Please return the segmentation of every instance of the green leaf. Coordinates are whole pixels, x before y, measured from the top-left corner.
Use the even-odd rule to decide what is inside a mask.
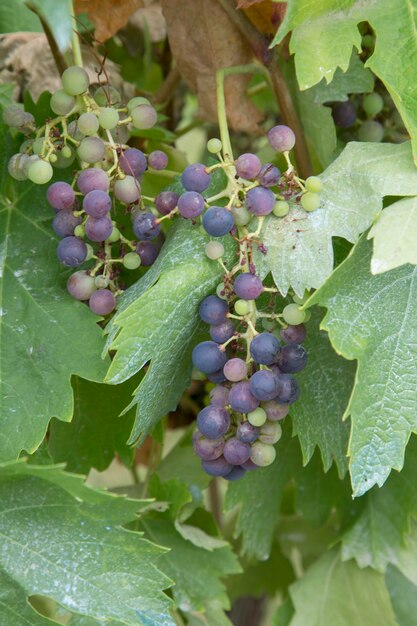
[[[117,453],[129,465],[133,459],[134,449],[125,445],[131,430],[134,416],[132,410],[120,417],[120,414],[128,403],[137,384],[137,380],[131,380],[119,386],[113,386],[94,383],[75,377],[73,381],[74,403],[74,414],[71,423],[64,423],[54,419],[50,424],[49,450],[55,462],[66,462],[66,470],[86,474],[93,467],[99,471],[106,470]]]
[[[3,0],[0,4],[0,33],[25,32],[42,32],[42,26],[37,16],[31,11],[27,7],[21,0]]]
[[[0,555],[0,572],[5,574],[24,590],[26,595],[42,595],[53,598],[64,608],[100,619],[114,619],[130,626],[175,626],[169,614],[170,601],[163,591],[172,583],[159,569],[163,549],[142,538],[140,534],[122,529],[121,525],[134,518],[137,511],[146,506],[146,502],[129,500],[91,489],[84,485],[80,477],[68,474],[55,467],[38,467],[17,463],[0,468],[0,498],[2,549]]]
[[[63,53],[67,50],[70,44],[72,32],[72,22],[70,10],[70,6],[67,0],[18,0],[18,2],[23,2],[29,7],[33,7],[38,14],[43,18],[48,25],[59,48]]]
[[[333,349],[326,333],[318,328],[323,313],[314,309],[312,318],[307,327],[307,337],[304,344],[308,354],[308,363],[306,368],[296,376],[301,388],[300,399],[290,407],[294,431],[298,436],[302,448],[304,465],[309,462],[317,445],[320,450],[325,471],[329,469],[333,461],[336,463],[340,476],[344,475],[347,470],[347,461],[346,457],[350,424],[342,419],[347,406],[354,383],[355,368],[354,364],[340,357]]]
[[[107,376],[107,383],[116,384],[129,378],[142,369],[147,362],[151,362],[146,375],[136,391],[131,405],[138,404],[136,420],[128,443],[142,442],[146,435],[165,414],[176,407],[182,392],[189,382],[191,373],[191,352],[196,342],[202,339],[202,332],[206,333],[206,326],[200,323],[197,315],[198,305],[205,296],[214,290],[222,275],[220,266],[206,257],[204,249],[207,239],[198,228],[182,219],[170,229],[167,240],[157,262],[145,276],[128,290],[121,303],[121,307],[109,325],[110,338],[107,346],[116,352]]]
[[[11,624],[19,624],[19,626],[50,626],[57,623],[38,614],[28,602],[27,595],[21,585],[11,578],[3,571],[0,570],[0,626],[11,626]]]
[[[417,264],[417,248],[415,244],[417,239],[417,198],[409,198],[396,202],[385,209],[369,232],[368,238],[373,238],[374,249],[371,264],[371,270],[373,274],[379,274],[400,266],[406,263]]]
[[[369,568],[361,569],[353,561],[341,562],[339,552],[335,549],[324,554],[315,563],[300,580],[290,587],[290,594],[295,610],[295,614],[289,625],[292,626],[342,626],[368,626],[372,625],[397,626],[383,576]]]
[[[351,56],[348,69],[344,72],[339,68],[336,69],[334,76],[330,84],[326,83],[325,79],[310,89],[314,94],[314,101],[318,103],[323,103],[335,101],[346,101],[348,98],[348,94],[357,93],[371,93],[374,89],[374,77],[371,71],[365,68],[362,62],[354,51]]]
[[[417,172],[412,160],[409,142],[401,145],[386,144],[350,143],[336,160],[322,173],[323,189],[320,208],[311,214],[294,205],[285,218],[266,217],[263,233],[263,241],[267,249],[267,255],[262,255],[258,250],[254,255],[258,273],[264,276],[270,271],[279,290],[285,295],[291,285],[300,297],[306,289],[321,287],[333,270],[333,254],[332,237],[341,237],[354,243],[360,234],[369,227],[382,208],[382,198],[387,195],[396,195],[400,191],[404,196],[417,194]]]
[[[380,486],[384,483],[392,468],[399,470],[403,467],[404,450],[411,433],[417,431],[416,403],[417,399],[417,304],[416,295],[417,271],[415,267],[405,266],[377,276],[370,274],[371,243],[363,237],[352,250],[348,258],[337,268],[324,286],[312,296],[308,304],[319,304],[329,309],[321,325],[329,333],[330,339],[337,352],[349,359],[358,359],[356,382],[346,414],[351,416],[352,428],[349,448],[351,476],[354,494],[360,496],[375,484]]]
[[[414,626],[417,613],[417,587],[394,566],[389,566],[385,578],[385,582],[388,590],[398,626]]]
[[[392,473],[382,489],[374,487],[366,496],[366,501],[363,511],[352,527],[343,535],[342,556],[344,560],[352,558],[356,559],[360,567],[370,566],[384,573],[388,563],[398,563],[399,554],[404,543],[404,536],[409,531],[410,515],[417,513],[417,485],[415,479],[417,472],[417,441],[414,436],[407,447],[404,467],[400,473]]]
[[[274,614],[273,619],[273,626],[289,626],[289,625],[294,614],[294,608],[290,598],[287,598],[284,603],[280,606],[278,608]]]
[[[323,78],[330,84],[338,66],[344,71],[348,68],[353,46],[361,50],[361,37],[357,24],[366,20],[376,32],[376,46],[374,52],[367,62],[367,66],[381,79],[391,95],[412,138],[414,157],[417,149],[417,116],[415,104],[417,96],[417,85],[414,79],[415,69],[417,62],[417,40],[414,15],[415,3],[408,0],[400,0],[394,5],[391,0],[380,0],[376,2],[363,2],[359,0],[318,0],[312,4],[309,0],[292,0],[288,5],[285,17],[274,40],[273,45],[280,42],[291,30],[290,51],[295,54],[295,61],[298,81],[301,89],[306,89],[319,82]],[[395,54],[387,54],[387,50],[396,50]]]
[[[50,226],[52,212],[45,200],[46,188],[24,183],[16,183],[9,178],[0,191],[0,273],[1,277],[0,304],[0,340],[1,346],[0,369],[0,461],[16,459],[21,451],[33,452],[44,438],[50,417],[54,416],[63,421],[70,421],[73,413],[73,399],[70,379],[73,374],[90,380],[99,381],[103,379],[108,364],[99,358],[103,343],[101,330],[96,323],[97,319],[84,304],[75,301],[66,293],[65,282],[69,272],[61,266],[56,257],[57,240]]]

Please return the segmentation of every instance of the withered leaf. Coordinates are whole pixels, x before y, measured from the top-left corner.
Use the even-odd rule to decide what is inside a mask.
[[[102,42],[107,40],[126,24],[129,18],[137,9],[145,6],[145,0],[75,0],[75,9],[76,13],[86,13],[95,28],[95,36],[98,41]]]

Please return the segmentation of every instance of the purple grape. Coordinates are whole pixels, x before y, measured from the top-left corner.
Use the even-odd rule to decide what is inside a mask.
[[[250,345],[250,353],[252,357],[257,364],[272,365],[278,356],[281,348],[281,342],[273,335],[271,333],[263,332],[254,337]]]
[[[287,152],[291,150],[294,146],[296,140],[294,132],[287,126],[283,125],[277,125],[270,129],[267,134],[268,141],[272,148],[278,152]]]
[[[267,370],[260,370],[253,374],[250,379],[250,388],[253,395],[260,401],[268,401],[273,399],[277,396],[280,389],[280,382],[278,377],[274,372]]]
[[[97,168],[89,168],[82,171],[79,175],[77,181],[77,185],[82,194],[85,195],[94,190],[100,190],[106,192],[109,190],[110,182],[109,178],[106,172],[101,169]]]
[[[233,466],[226,461],[223,456],[219,457],[219,458],[212,461],[202,461],[202,467],[204,471],[208,474],[212,476],[222,476],[224,477],[231,473]]]
[[[130,112],[132,119],[133,126],[139,129],[149,129],[155,125],[157,120],[157,113],[155,109],[151,105],[147,104],[142,104],[135,107]]]
[[[223,454],[227,462],[231,463],[233,465],[240,465],[246,462],[250,457],[251,452],[251,448],[249,444],[243,442],[235,437],[232,437],[226,441],[223,452]]]
[[[179,211],[182,216],[187,219],[193,219],[199,216],[204,210],[205,205],[203,196],[199,193],[194,191],[187,191],[180,196],[177,203]]]
[[[211,325],[210,329],[210,333],[211,339],[217,343],[221,344],[229,340],[233,336],[235,332],[235,328],[232,320],[228,319],[221,324],[215,325]]]
[[[227,410],[223,408],[210,405],[200,411],[197,417],[197,425],[201,434],[210,439],[217,439],[226,434],[230,426],[230,416]]]
[[[242,466],[234,466],[230,472],[224,476],[223,477],[225,480],[229,481],[233,481],[241,479],[246,473],[246,469]]]
[[[119,160],[119,165],[123,172],[134,177],[138,177],[146,171],[147,167],[147,160],[145,154],[141,150],[134,148],[129,148],[123,152]]]
[[[269,189],[260,186],[249,190],[246,196],[246,206],[250,213],[257,216],[264,216],[270,214],[273,210],[275,206],[275,194]]]
[[[85,271],[79,270],[73,274],[68,278],[67,285],[67,289],[70,295],[76,299],[82,301],[88,300],[96,289],[95,282],[94,278]]]
[[[111,234],[113,229],[113,225],[112,220],[108,217],[97,218],[89,217],[85,223],[85,232],[87,236],[91,241],[98,242],[102,242],[106,240]]]
[[[283,340],[288,343],[301,343],[305,340],[306,336],[306,328],[304,324],[300,324],[298,325],[291,325],[281,330],[280,334]]]
[[[94,218],[101,218],[107,215],[111,208],[112,202],[110,196],[105,192],[101,190],[92,190],[86,194],[83,200],[83,208],[87,214]]]
[[[219,458],[222,454],[225,443],[225,441],[222,437],[217,439],[210,439],[204,436],[201,432],[197,430],[193,435],[192,442],[194,450],[199,458],[205,461],[211,461]]]
[[[271,163],[267,163],[262,167],[260,172],[257,178],[260,184],[264,187],[268,188],[277,185],[280,179],[281,173],[279,169],[275,165]]]
[[[226,322],[226,316],[229,311],[227,302],[214,295],[209,295],[201,303],[199,307],[199,315],[202,320],[208,324],[213,324],[218,325]]]
[[[141,195],[141,188],[138,180],[132,176],[126,174],[125,178],[117,180],[114,184],[114,194],[117,199],[121,202],[125,204],[130,204],[134,203],[138,201]]]
[[[82,222],[81,218],[74,215],[71,210],[59,210],[56,214],[53,220],[52,225],[54,232],[60,237],[66,237],[74,234],[74,228]]]
[[[261,162],[259,158],[255,155],[251,153],[244,153],[235,161],[235,165],[237,174],[242,178],[247,179],[254,179],[259,173],[261,169]]]
[[[116,301],[115,297],[111,291],[107,289],[97,289],[91,296],[89,300],[89,306],[92,312],[98,315],[107,315],[113,311],[116,305]]]
[[[75,202],[75,193],[72,187],[68,184],[64,182],[56,182],[49,186],[47,193],[47,199],[49,203],[54,209],[59,210],[63,210],[72,208]]]
[[[260,432],[260,428],[253,426],[249,421],[244,421],[239,424],[237,431],[237,438],[241,441],[245,443],[253,443],[258,437]]]
[[[247,300],[253,300],[259,297],[263,290],[263,286],[262,282],[260,278],[254,274],[248,273],[242,273],[237,276],[234,282],[234,290],[237,296],[242,299]]]
[[[280,389],[278,394],[275,398],[277,402],[284,404],[292,404],[299,398],[300,392],[299,384],[295,378],[289,374],[281,374],[279,377],[280,385]]]
[[[162,150],[156,150],[151,152],[148,156],[148,162],[149,166],[156,170],[163,170],[167,167],[168,163],[168,156]]]
[[[246,362],[242,359],[238,358],[233,358],[227,361],[223,369],[225,375],[228,380],[232,382],[238,382],[246,378],[247,374],[247,366]]]
[[[211,175],[206,172],[206,166],[203,164],[196,163],[198,164],[192,164],[186,167],[181,176],[181,181],[184,187],[187,191],[202,192],[209,186],[211,179]]]
[[[77,237],[69,236],[61,240],[58,245],[57,252],[58,259],[64,264],[70,267],[74,267],[79,265],[85,261],[88,252],[86,244],[82,240]]]
[[[338,103],[332,107],[332,114],[335,125],[341,128],[348,128],[353,126],[357,118],[357,113],[356,108],[353,102],[349,100]]]
[[[246,470],[247,471],[256,470],[254,469],[259,469],[259,466],[254,463],[250,458],[248,461],[243,464],[242,463],[242,468]]]
[[[161,227],[159,223],[157,223],[157,219],[152,213],[144,212],[139,212],[134,216],[133,223],[133,231],[135,235],[138,239],[145,240],[151,240],[156,238],[159,234],[161,230]]]
[[[288,404],[281,404],[274,400],[269,401],[261,404],[262,408],[266,411],[268,420],[273,421],[277,421],[285,418],[289,411],[289,408]]]
[[[136,251],[139,255],[141,260],[141,265],[145,267],[151,266],[155,261],[158,256],[159,252],[158,247],[153,242],[149,241],[139,241],[136,246]]]
[[[202,224],[207,233],[211,236],[216,237],[220,237],[230,232],[234,225],[234,221],[232,212],[223,207],[214,206],[207,210],[202,219]]]
[[[255,410],[259,406],[259,402],[252,393],[250,389],[250,385],[248,381],[242,381],[233,385],[229,393],[229,403],[234,411],[245,414]]]
[[[220,350],[218,344],[212,341],[205,341],[196,345],[192,353],[192,360],[195,368],[207,374],[212,374],[223,368],[227,360],[226,352]]]
[[[229,389],[221,385],[218,385],[212,389],[209,394],[210,402],[213,406],[224,407],[228,405]]]
[[[171,191],[162,191],[157,195],[155,202],[155,206],[158,212],[162,215],[166,215],[176,208],[179,196],[175,192]]]
[[[206,374],[207,379],[211,382],[218,384],[226,382],[227,380],[224,374],[223,369],[220,369],[215,372]]]
[[[285,373],[295,373],[301,371],[307,365],[307,352],[299,343],[289,343],[282,348],[277,363],[281,371]]]

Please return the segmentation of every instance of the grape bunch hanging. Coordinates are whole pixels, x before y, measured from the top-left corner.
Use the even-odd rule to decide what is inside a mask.
[[[193,446],[207,474],[235,480],[251,470],[271,464],[275,458],[275,444],[281,436],[280,423],[299,396],[299,385],[294,375],[305,367],[308,357],[302,344],[306,335],[305,323],[308,314],[302,307],[304,299],[294,296],[293,301],[284,303],[276,287],[266,285],[257,274],[253,256],[255,247],[263,254],[269,253],[261,241],[265,218],[284,219],[296,205],[308,212],[316,210],[320,204],[321,179],[313,176],[304,181],[297,176],[289,154],[295,143],[294,133],[286,126],[278,125],[268,131],[268,140],[273,149],[284,156],[288,168],[282,173],[274,163],[263,164],[255,154],[242,154],[235,161],[220,139],[210,139],[206,149],[218,159],[211,167],[198,163],[187,166],[180,177],[184,193],[166,189],[153,198],[145,197],[141,190],[141,179],[148,169],[165,170],[169,157],[159,149],[148,154],[127,144],[130,129],[147,130],[157,122],[157,112],[147,99],[135,96],[123,108],[117,90],[102,86],[91,96],[87,72],[81,67],[69,67],[62,76],[63,88],[52,94],[50,106],[56,117],[37,130],[32,116],[15,104],[4,111],[4,122],[27,135],[19,151],[9,162],[9,173],[17,180],[27,179],[37,184],[50,183],[54,168],[70,167],[77,158],[80,164],[71,183],[60,181],[52,183],[47,190],[47,199],[54,211],[53,229],[60,238],[57,257],[65,266],[79,268],[67,281],[67,290],[75,299],[87,302],[93,313],[104,317],[114,311],[123,286],[119,283],[120,266],[131,270],[152,265],[162,244],[161,227],[162,220],[183,218],[202,228],[210,238],[204,249],[207,257],[222,267],[223,279],[214,294],[207,296],[200,304],[199,315],[210,327],[210,340],[197,344],[192,353],[193,366],[215,384],[210,394],[210,404],[198,414]],[[216,169],[222,169],[227,177],[227,187],[210,199],[203,196]],[[122,204],[131,217],[131,240],[123,235],[116,219],[115,206]],[[218,239],[226,236],[234,239],[238,259],[233,267],[226,267],[224,244]]]

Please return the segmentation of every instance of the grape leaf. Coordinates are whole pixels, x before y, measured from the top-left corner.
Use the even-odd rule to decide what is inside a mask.
[[[366,503],[360,516],[353,525],[343,536],[342,555],[343,560],[352,558],[356,559],[360,567],[370,566],[384,573],[389,562],[397,565],[400,551],[404,543],[404,536],[409,531],[410,515],[417,513],[417,486],[415,480],[417,472],[417,441],[414,436],[407,447],[406,451],[404,467],[400,473],[392,473],[382,489],[374,487],[366,496]]]
[[[300,297],[305,289],[318,288],[323,284],[333,269],[333,258],[332,237],[338,236],[354,243],[360,234],[369,227],[382,208],[382,198],[387,195],[396,195],[400,192],[404,196],[417,194],[417,172],[414,166],[409,143],[400,145],[361,143],[351,142],[322,175],[323,189],[320,208],[312,213],[307,213],[301,208],[294,206],[286,217],[278,219],[272,215],[266,218],[262,237],[267,250],[267,255],[255,252],[255,262],[259,273],[264,276],[270,271],[279,290],[285,295],[291,286]]]
[[[294,432],[298,435],[303,453],[304,465],[310,460],[317,445],[320,450],[325,471],[329,469],[333,461],[336,463],[340,476],[344,475],[347,469],[347,461],[346,457],[350,425],[342,420],[354,383],[355,365],[338,356],[333,349],[325,332],[319,330],[319,324],[322,314],[319,310],[313,310],[312,318],[307,327],[307,337],[304,344],[308,354],[307,368],[296,375],[301,387],[300,399],[290,407]]]
[[[154,267],[139,281],[127,291],[120,309],[110,323],[108,347],[116,352],[107,376],[107,383],[116,384],[129,378],[151,361],[148,371],[136,391],[131,405],[138,404],[136,420],[128,443],[141,442],[154,425],[169,411],[176,408],[180,395],[190,380],[191,370],[191,351],[197,341],[201,340],[207,327],[199,322],[197,314],[198,305],[207,294],[214,290],[222,275],[220,266],[206,257],[204,249],[207,239],[198,229],[188,222],[181,220],[170,229],[163,251]]]
[[[24,589],[26,595],[44,595],[52,598],[67,609],[101,619],[113,619],[130,626],[175,626],[169,614],[170,600],[162,591],[172,583],[158,568],[164,550],[146,540],[139,534],[122,529],[121,525],[133,519],[137,511],[147,505],[146,501],[129,500],[94,490],[84,485],[80,477],[64,473],[58,468],[49,466],[37,467],[20,463],[2,466],[0,470],[0,495],[2,550],[0,556],[0,570]]]
[[[360,496],[376,484],[383,485],[392,468],[399,470],[403,467],[404,450],[411,433],[417,431],[416,403],[417,399],[417,306],[416,297],[417,268],[406,265],[375,277],[370,273],[371,243],[362,237],[349,256],[333,273],[324,286],[311,297],[308,304],[320,304],[328,309],[321,326],[329,332],[330,339],[337,352],[346,358],[358,360],[356,382],[346,414],[351,416],[352,428],[349,448],[351,477],[354,494]]]
[[[414,77],[417,60],[417,40],[414,15],[415,3],[408,0],[400,0],[394,4],[389,0],[380,0],[376,2],[364,2],[357,0],[317,0],[313,3],[309,0],[293,0],[290,4],[272,45],[279,43],[291,30],[290,51],[295,54],[295,61],[298,81],[301,89],[306,89],[317,83],[323,78],[330,83],[338,66],[345,71],[349,64],[353,46],[361,50],[361,36],[357,26],[359,22],[368,21],[376,34],[376,44],[374,52],[367,61],[367,65],[382,81],[391,95],[412,138],[413,152],[416,159],[417,141],[417,116],[415,104],[417,96],[417,87]],[[395,54],[387,54],[387,50],[395,50]]]
[[[392,204],[384,210],[369,232],[368,237],[373,239],[373,254],[371,262],[371,270],[373,274],[378,274],[400,266],[406,263],[417,264],[417,247],[415,243],[417,239],[417,198],[410,198],[401,200]]]
[[[324,79],[309,90],[314,94],[314,101],[318,103],[323,103],[335,101],[346,101],[348,98],[348,94],[359,93],[359,94],[372,92],[374,88],[374,77],[371,71],[365,68],[363,63],[354,51],[350,59],[349,66],[345,72],[337,68],[332,80],[329,84]]]
[[[398,626],[414,626],[415,622],[415,617],[417,613],[417,587],[399,570],[393,566],[389,566],[385,576],[385,582],[388,590]]]
[[[73,381],[74,401],[74,414],[71,423],[66,423],[56,420],[51,421],[49,437],[49,450],[55,462],[65,462],[68,471],[86,474],[93,467],[99,471],[105,471],[117,453],[128,465],[132,460],[135,451],[126,445],[131,429],[134,415],[132,410],[120,417],[120,414],[130,400],[131,395],[137,385],[137,380],[133,379],[119,386],[113,386],[94,383],[75,377]]]
[[[397,626],[383,576],[369,568],[360,569],[354,561],[342,562],[338,550],[333,549],[322,556],[313,564],[302,578],[290,587],[290,594],[296,612],[289,626],[328,626],[336,624],[340,626],[368,626],[372,625]]]
[[[37,16],[20,0],[17,3],[16,0],[3,0],[0,4],[0,32],[2,33],[25,32],[42,32],[42,26]]]
[[[52,212],[45,202],[45,187],[39,187],[26,183],[16,183],[9,178],[6,185],[1,186],[0,197],[0,341],[1,345],[0,376],[0,460],[14,460],[22,450],[33,452],[43,439],[50,418],[54,416],[63,421],[70,421],[73,411],[73,401],[70,377],[75,374],[87,379],[101,381],[108,365],[99,358],[103,343],[101,330],[96,323],[97,319],[84,304],[74,301],[65,291],[65,281],[70,273],[60,265],[56,257],[57,240],[50,226]]]
[[[95,37],[99,42],[103,42],[110,38],[120,29],[125,25],[130,17],[137,9],[142,8],[145,4],[144,0],[120,0],[116,3],[111,0],[75,0],[75,7],[76,13],[87,13],[88,17],[94,25],[95,29]]]
[[[38,12],[48,25],[59,48],[63,53],[67,50],[70,44],[72,32],[72,22],[69,4],[66,0],[18,0],[18,3],[23,1],[27,6],[32,7]]]
[[[9,577],[5,572],[0,570],[0,626],[9,626],[17,623],[21,626],[50,626],[58,623],[39,615],[27,601],[27,595],[22,587],[14,580]]]

